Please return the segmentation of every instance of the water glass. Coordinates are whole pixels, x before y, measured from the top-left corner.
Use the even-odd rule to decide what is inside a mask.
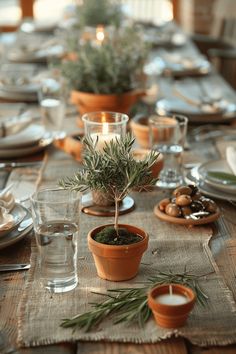
[[[153,149],[162,153],[164,157],[164,167],[160,173],[159,178],[157,185],[162,188],[175,188],[183,183],[182,168],[182,154],[184,146],[185,138],[187,129],[187,118],[182,116],[170,116],[170,117],[154,115],[149,118],[149,129],[150,145]],[[186,119],[182,119],[182,117]]]
[[[47,132],[51,133],[54,138],[62,138],[65,133],[61,132],[65,115],[66,99],[66,90],[64,82],[53,78],[47,78],[42,80],[38,94],[38,96],[40,107],[42,122]]]
[[[57,293],[67,292],[75,288],[78,282],[77,269],[77,247],[79,232],[80,201],[81,197],[79,193],[75,191],[70,191],[62,189],[46,189],[38,191],[32,195],[31,200],[32,213],[37,245],[39,252],[40,278],[43,285],[52,292]]]

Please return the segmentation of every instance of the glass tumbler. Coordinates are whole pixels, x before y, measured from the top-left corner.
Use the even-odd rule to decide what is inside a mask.
[[[49,132],[53,138],[63,138],[65,135],[62,130],[65,115],[66,99],[66,91],[65,84],[63,80],[59,80],[52,78],[47,78],[43,80],[42,79],[38,93],[38,97],[40,108],[42,122],[47,132]]]
[[[79,226],[80,204],[81,196],[78,192],[61,189],[45,189],[38,191],[32,195],[31,200],[32,213],[37,245],[39,252],[40,278],[43,285],[52,292],[57,293],[67,292],[75,288],[78,282],[77,269],[77,247],[79,232]]]
[[[186,125],[182,125],[183,121],[176,116],[162,116],[154,115],[149,118],[149,132],[150,144],[151,148],[162,153],[164,158],[164,167],[160,173],[159,178],[157,185],[162,188],[175,188],[183,183],[182,166],[182,154],[184,146],[186,131],[187,130],[187,120],[183,120],[186,124]]]
[[[126,128],[128,120],[129,119],[127,115],[122,113],[101,111],[102,112],[93,112],[85,114],[81,117],[84,123],[85,136],[90,136],[93,141],[95,145],[95,149],[98,151],[102,151],[106,144],[113,140],[118,139],[126,134]]]

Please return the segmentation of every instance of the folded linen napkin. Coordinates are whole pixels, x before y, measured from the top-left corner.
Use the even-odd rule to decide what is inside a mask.
[[[236,175],[236,147],[230,146],[229,145],[226,149],[226,159],[229,166],[234,174]]]
[[[0,231],[3,231],[11,229],[14,224],[14,219],[13,215],[9,214],[5,208],[1,207],[0,208]]]
[[[25,113],[19,116],[12,117],[4,120],[0,122],[0,137],[5,137],[7,136],[16,134],[24,129],[32,123],[33,119],[33,117],[28,113],[30,112],[25,112]]]

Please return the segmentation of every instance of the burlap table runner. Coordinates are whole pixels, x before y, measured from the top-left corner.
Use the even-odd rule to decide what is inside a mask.
[[[93,259],[87,247],[87,234],[88,230],[98,225],[112,222],[113,218],[100,218],[81,214],[80,237],[78,251],[79,260],[78,264],[79,286],[72,291],[64,294],[51,294],[42,287],[39,281],[39,274],[37,262],[37,251],[34,243],[32,247],[31,268],[29,272],[27,284],[20,302],[18,314],[18,343],[22,346],[34,346],[82,340],[98,341],[102,340],[124,342],[147,343],[153,343],[172,336],[183,336],[195,344],[203,346],[208,345],[224,345],[236,342],[236,306],[231,293],[221,277],[208,247],[208,242],[213,233],[210,227],[196,227],[190,228],[170,224],[160,221],[153,213],[153,207],[163,196],[160,192],[154,191],[147,193],[137,193],[133,195],[136,205],[135,211],[120,217],[120,222],[133,224],[143,228],[149,233],[150,239],[148,251],[144,255],[138,276],[130,281],[119,283],[104,281],[97,277]],[[179,329],[164,329],[156,326],[154,320],[150,319],[143,329],[136,326],[126,326],[122,324],[112,326],[112,319],[108,319],[95,330],[88,333],[78,330],[73,333],[72,329],[64,329],[60,327],[61,320],[86,311],[90,309],[89,303],[102,300],[101,296],[93,294],[90,291],[104,292],[108,289],[114,288],[138,286],[137,282],[142,282],[160,270],[171,270],[175,272],[182,272],[186,266],[188,270],[197,275],[206,275],[199,280],[201,286],[209,297],[209,303],[207,307],[195,306],[185,326]],[[52,181],[52,168],[45,170],[44,183],[48,186]],[[68,175],[69,165],[67,161],[65,168]],[[54,168],[53,176],[57,173]]]

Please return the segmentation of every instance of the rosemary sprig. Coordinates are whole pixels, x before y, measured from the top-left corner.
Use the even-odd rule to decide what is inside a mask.
[[[173,283],[185,285],[191,288],[195,292],[197,300],[202,306],[206,305],[208,299],[207,295],[203,292],[198,283],[198,279],[206,275],[206,274],[198,276],[187,272],[185,268],[184,273],[173,273],[172,271],[160,272],[156,275],[150,278],[144,283],[142,287],[134,288],[109,289],[106,294],[102,293],[95,293],[107,297],[102,303],[91,303],[92,309],[89,311],[82,314],[79,314],[72,318],[62,319],[61,327],[67,328],[72,327],[75,329],[82,329],[86,332],[101,323],[108,315],[111,316],[116,313],[116,318],[113,324],[117,324],[123,322],[127,324],[136,323],[142,328],[151,315],[151,311],[148,306],[147,301],[147,294],[150,289],[158,285],[169,283]]]
[[[229,184],[236,184],[236,175],[229,173],[220,172],[216,171],[211,171],[207,173],[208,177],[209,177],[224,181]]]

